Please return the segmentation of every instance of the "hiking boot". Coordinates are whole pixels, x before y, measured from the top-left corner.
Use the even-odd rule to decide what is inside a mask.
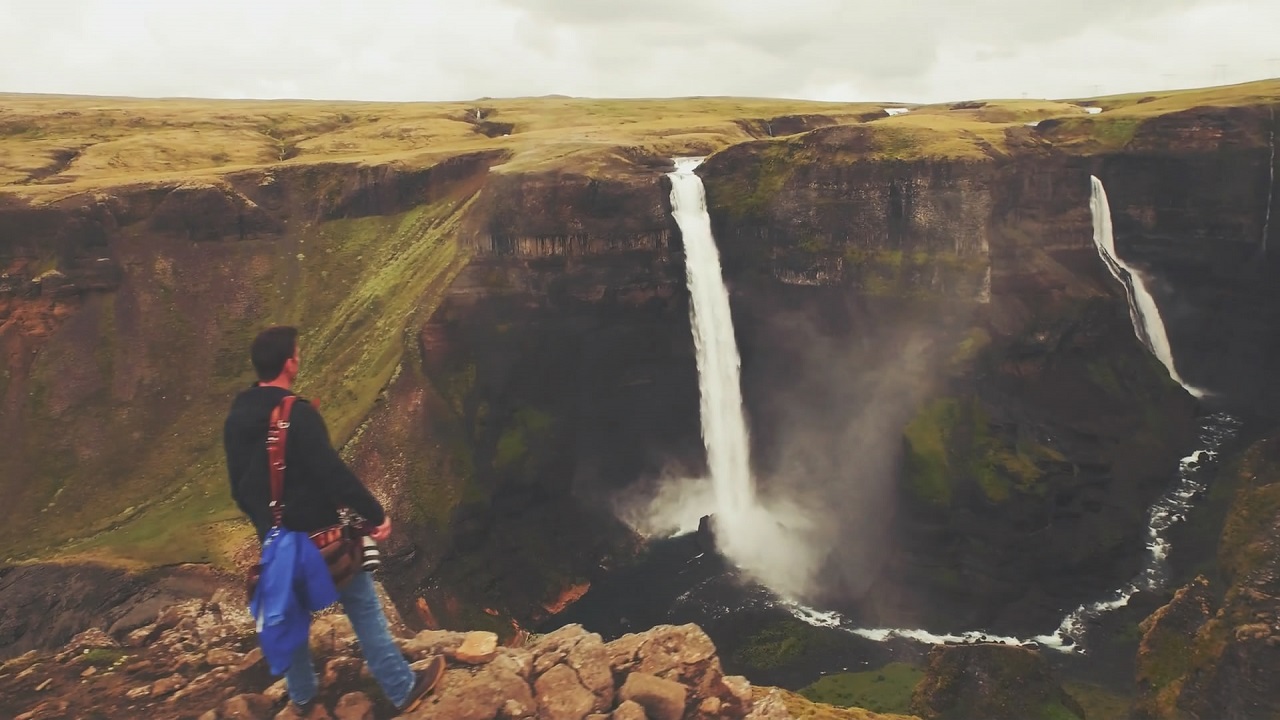
[[[436,655],[430,662],[426,668],[415,672],[415,683],[404,705],[398,709],[402,713],[408,713],[418,708],[422,702],[438,684],[446,669],[446,663],[443,656]]]

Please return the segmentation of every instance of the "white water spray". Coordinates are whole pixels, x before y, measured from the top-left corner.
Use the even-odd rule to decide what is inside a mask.
[[[1092,191],[1090,205],[1093,221],[1093,233],[1094,243],[1100,257],[1111,274],[1124,287],[1128,302],[1131,320],[1137,337],[1161,362],[1167,369],[1171,377],[1196,398],[1204,397],[1205,392],[1190,385],[1182,379],[1176,369],[1165,327],[1157,305],[1139,272],[1120,259],[1115,247],[1109,203],[1102,183],[1096,176],[1091,176]]]

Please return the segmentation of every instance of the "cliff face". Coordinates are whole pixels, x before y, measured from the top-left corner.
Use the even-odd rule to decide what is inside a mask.
[[[333,434],[350,435],[400,361],[402,317],[443,289],[466,257],[449,241],[463,210],[495,155],[481,153],[412,172],[325,167],[237,173],[220,180],[118,188],[41,205],[11,201],[0,217],[0,262],[6,269],[0,293],[4,311],[0,340],[5,367],[1,421],[8,440],[0,451],[6,499],[15,516],[42,520],[8,525],[0,533],[7,554],[28,553],[74,536],[91,555],[123,542],[145,562],[208,559],[227,538],[226,527],[207,523],[236,516],[228,510],[219,428],[231,396],[252,381],[246,347],[265,317],[303,325],[312,365],[301,387],[321,388]],[[93,539],[94,534],[128,522],[133,529],[122,536]]]
[[[1013,627],[1022,631],[1054,625],[1059,606],[1132,571],[1145,506],[1168,481],[1188,434],[1192,403],[1136,341],[1121,295],[1096,258],[1088,207],[1088,174],[1101,160],[1057,155],[948,161],[884,161],[858,128],[828,128],[793,139],[740,145],[709,160],[706,169],[713,219],[735,298],[744,358],[744,386],[768,483],[816,492],[843,518],[824,587],[839,599],[857,598],[874,623]],[[742,181],[773,190],[768,202],[754,204]],[[896,553],[866,553],[890,536]],[[796,451],[823,459],[796,469]],[[795,317],[821,318],[797,331]],[[897,521],[883,520],[897,506]]]
[[[580,594],[603,563],[632,545],[631,535],[614,520],[607,503],[613,491],[644,474],[659,472],[673,456],[701,463],[697,402],[698,388],[689,332],[687,298],[665,194],[656,174],[637,170],[603,179],[571,174],[492,174],[458,236],[472,258],[446,292],[438,309],[413,329],[422,364],[411,392],[431,394],[431,403],[397,391],[383,413],[419,429],[448,418],[450,443],[464,456],[464,488],[431,511],[441,521],[436,541],[418,543],[423,570],[412,584],[441,622],[452,622],[479,602],[528,623],[563,606],[562,591]],[[372,443],[401,448],[413,445],[384,435],[382,440],[362,441],[355,455],[364,458]],[[411,484],[434,473],[408,472],[402,480]]]
[[[1268,207],[1277,204],[1277,191],[1273,179],[1274,106],[1216,112],[1203,108],[1165,116],[1142,125],[1124,154],[1105,158],[1099,169],[1110,193],[1124,202],[1115,209],[1115,229],[1131,262],[1153,276],[1152,288],[1162,308],[1181,373],[1193,384],[1214,389],[1230,405],[1274,419],[1280,393],[1273,370],[1280,356],[1274,332],[1278,296],[1274,279],[1277,267],[1275,222],[1267,224]],[[1191,150],[1172,154],[1170,147]]]
[[[1228,719],[1266,717],[1280,711],[1280,699],[1270,678],[1280,641],[1280,588],[1277,584],[1277,509],[1280,496],[1280,439],[1273,431],[1255,441],[1228,465],[1221,485],[1230,491],[1229,509],[1220,537],[1212,582],[1201,575],[1176,593],[1172,600],[1142,623],[1143,638],[1138,658],[1137,684],[1140,694],[1134,706],[1135,718],[1177,718],[1190,714]]]
[[[1110,191],[1120,249],[1195,264],[1220,255],[1219,233],[1258,231],[1266,194],[1237,195],[1265,166],[1265,109],[1247,108],[1135,123],[1129,136],[1116,124],[1006,122],[980,132],[920,129],[911,118],[869,122],[833,115],[780,124],[804,134],[730,145],[760,134],[757,123],[662,141],[584,149],[583,142],[476,147],[471,129],[456,150],[400,161],[290,163],[75,193],[49,202],[0,196],[0,343],[7,366],[3,377],[4,489],[17,515],[49,520],[0,530],[0,547],[18,557],[68,553],[162,562],[229,558],[247,536],[226,496],[217,427],[231,395],[250,381],[246,344],[266,321],[301,325],[305,370],[299,390],[320,400],[334,439],[404,523],[387,549],[394,593],[426,621],[509,627],[556,611],[631,549],[632,539],[605,511],[617,489],[667,473],[693,475],[705,470],[680,234],[670,218],[666,156],[719,149],[701,169],[734,313],[759,482],[766,493],[791,493],[823,506],[833,549],[818,593],[887,623],[1003,624],[1042,631],[1060,608],[1133,571],[1147,504],[1167,483],[1188,432],[1192,403],[1134,338],[1122,293],[1100,264],[1090,239],[1088,174],[1100,175]],[[1174,323],[1175,352],[1197,382],[1213,363],[1181,339]],[[1188,180],[1205,173],[1234,178],[1225,186]],[[1227,308],[1242,296],[1212,291]]]

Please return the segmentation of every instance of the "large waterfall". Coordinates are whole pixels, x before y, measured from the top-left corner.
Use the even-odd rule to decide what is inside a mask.
[[[1176,369],[1165,327],[1155,300],[1147,288],[1140,273],[1120,259],[1115,247],[1110,208],[1103,183],[1095,176],[1091,176],[1092,190],[1090,204],[1093,222],[1093,238],[1098,253],[1110,273],[1124,288],[1128,301],[1131,321],[1137,336],[1167,369],[1171,377],[1195,397],[1203,397],[1204,391],[1190,385],[1182,379]]]
[[[748,437],[740,387],[740,362],[731,317],[728,292],[722,278],[718,251],[712,234],[702,181],[693,171],[704,158],[681,158],[676,160],[676,171],[669,174],[672,184],[671,199],[674,217],[681,230],[685,250],[687,283],[691,297],[690,312],[699,378],[702,434],[714,490],[717,517],[723,520],[740,515],[754,505],[754,489],[750,470]]]
[[[740,385],[740,360],[732,322],[728,291],[722,278],[719,255],[712,233],[702,181],[693,171],[704,158],[676,158],[676,170],[670,174],[673,215],[683,235],[691,322],[699,381],[702,437],[708,460],[709,478],[670,478],[638,511],[633,506],[625,519],[644,534],[657,535],[695,530],[700,517],[711,514],[717,549],[737,567],[784,597],[800,597],[808,590],[825,547],[812,537],[813,519],[790,498],[763,498],[757,491],[750,464],[749,438]]]

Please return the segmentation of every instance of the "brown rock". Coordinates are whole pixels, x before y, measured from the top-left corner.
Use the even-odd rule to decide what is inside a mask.
[[[152,691],[151,685],[144,685],[132,689],[126,692],[126,697],[130,699],[139,699],[149,697]]]
[[[483,664],[491,661],[497,655],[498,639],[496,633],[478,631],[467,633],[462,643],[453,654],[454,659],[467,664]]]
[[[298,713],[292,704],[288,705],[276,715],[274,720],[335,720],[327,709],[321,703],[316,703],[311,708],[307,714],[303,715]]]
[[[69,706],[68,700],[47,700],[37,705],[23,714],[17,716],[14,720],[53,720],[67,717],[66,712]]]
[[[263,694],[241,694],[230,698],[223,702],[218,713],[221,720],[256,720],[267,717],[274,703]]]
[[[186,680],[182,675],[174,674],[156,681],[151,687],[151,694],[155,697],[161,697],[173,693],[186,684]]]
[[[578,682],[593,695],[592,712],[606,712],[613,706],[614,684],[610,653],[598,634],[586,632],[580,625],[573,624],[561,628],[546,636],[534,646],[533,673],[537,675],[547,672],[556,665],[562,663],[568,666],[575,674]]]
[[[311,640],[314,653],[320,656],[351,655],[356,638],[349,622],[344,614],[323,614],[316,617],[313,621],[311,635]]]
[[[775,688],[770,690],[764,697],[754,702],[750,713],[746,716],[745,720],[792,720],[793,717],[787,709],[781,692]]]
[[[605,645],[609,658],[609,662],[612,669],[620,674],[630,672],[634,667],[639,649],[644,643],[646,639],[645,635],[629,633]]]
[[[128,674],[136,674],[150,669],[153,667],[153,663],[148,660],[139,660],[124,666],[123,671]]]
[[[644,707],[632,700],[626,700],[619,705],[614,711],[610,720],[647,720],[646,713]]]
[[[716,716],[720,714],[723,702],[718,698],[714,697],[710,697],[705,699],[699,704],[698,709],[703,715]]]
[[[200,675],[189,681],[186,685],[175,692],[171,700],[175,702],[182,699],[226,684],[233,671],[228,667],[219,667]],[[228,687],[224,687],[223,690],[234,691]],[[230,691],[224,694],[229,695]]]
[[[543,637],[533,648],[534,656],[534,673],[540,675],[562,661],[567,654],[569,649],[578,642],[580,638],[587,634],[580,624],[571,624],[562,627]]]
[[[238,665],[243,661],[244,657],[239,653],[226,649],[216,648],[207,653],[205,659],[206,663],[211,666],[223,666]]]
[[[716,659],[715,646],[709,637],[694,623],[678,626],[657,626],[646,633],[646,639],[639,649],[637,655],[639,662],[636,669],[641,672],[667,678],[673,672],[683,679],[690,679],[690,673],[699,674],[694,669]]]
[[[514,673],[527,681],[531,680],[533,669],[533,654],[528,648],[499,648],[497,656],[492,662],[500,664],[504,668]]]
[[[406,717],[415,720],[492,720],[513,702],[527,708],[536,707],[528,685],[523,679],[511,670],[507,663],[495,662],[482,666],[478,670],[456,669],[447,671],[439,686],[419,709]]]
[[[609,655],[599,634],[591,633],[582,636],[568,651],[565,662],[577,675],[581,684],[592,693],[596,700],[592,709],[603,712],[613,707],[615,694],[614,677],[609,662]]]
[[[287,682],[282,678],[275,682],[262,693],[269,698],[275,703],[281,702],[285,697],[287,693]]]
[[[536,706],[532,703],[528,704],[515,700],[509,700],[503,704],[498,716],[503,720],[524,720],[536,717]]]
[[[136,648],[146,645],[154,639],[154,636],[160,634],[155,623],[139,628],[128,633],[125,638],[125,646]]]
[[[452,656],[465,640],[465,634],[456,632],[432,630],[426,630],[409,639],[398,641],[403,652],[415,660],[422,659],[441,654]]]
[[[209,710],[199,716],[198,720],[220,720],[219,715],[217,710]]]
[[[120,644],[99,628],[91,628],[74,636],[67,644],[64,654],[73,655],[82,653],[85,649],[119,648]]]
[[[633,672],[627,678],[619,693],[620,699],[633,701],[641,705],[652,720],[679,720],[684,716],[688,694],[688,688],[678,682],[639,672]]]
[[[374,705],[371,699],[365,694],[361,692],[352,692],[341,696],[334,709],[335,720],[374,720]]]
[[[583,720],[587,714],[594,711],[597,700],[594,694],[580,684],[577,674],[570,668],[564,665],[555,665],[537,679],[535,686],[539,720]]]
[[[321,675],[321,685],[325,687],[339,687],[352,684],[360,677],[364,664],[361,659],[343,656],[328,659]]]
[[[701,628],[693,623],[679,626],[662,625],[640,634],[643,639],[636,651],[635,660],[630,666],[636,671],[681,683],[690,689],[689,703],[695,705],[709,697],[718,697],[723,700],[732,700],[732,695],[722,681],[723,674],[714,644]]]
[[[266,667],[263,653],[260,647],[254,647],[245,655],[238,668],[242,672],[250,670],[255,666],[262,663],[264,668]]]
[[[726,676],[721,679],[721,684],[727,692],[727,696],[719,696],[724,706],[723,711],[732,717],[745,715],[752,706],[752,686],[746,678],[741,676]]]

